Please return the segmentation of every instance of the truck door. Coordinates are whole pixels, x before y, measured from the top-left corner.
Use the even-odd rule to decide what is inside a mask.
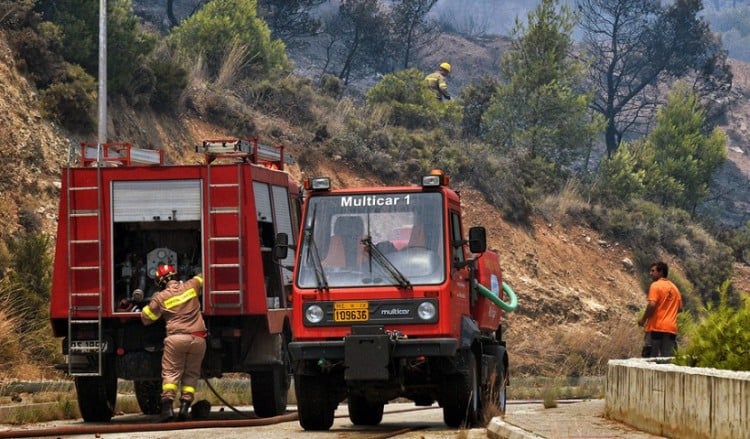
[[[272,258],[272,251],[276,234],[281,232],[286,233],[290,236],[296,236],[293,232],[292,208],[290,204],[288,187],[267,184],[263,182],[254,181],[253,185],[261,247],[261,255],[268,308],[281,308],[286,307],[286,297],[290,289],[292,274],[290,270],[282,267],[291,267],[294,259],[294,252],[290,251],[287,257],[277,265]]]

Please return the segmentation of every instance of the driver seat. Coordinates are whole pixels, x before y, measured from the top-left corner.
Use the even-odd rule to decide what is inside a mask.
[[[364,248],[360,241],[364,238],[364,225],[361,217],[355,216],[342,216],[337,219],[334,225],[334,233],[330,241],[327,254],[323,261],[323,265],[342,269],[359,267],[363,261],[364,253]]]

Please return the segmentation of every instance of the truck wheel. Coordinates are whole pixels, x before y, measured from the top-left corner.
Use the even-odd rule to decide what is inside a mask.
[[[384,403],[376,403],[368,401],[364,396],[350,396],[348,399],[349,418],[354,425],[364,425],[371,426],[378,425],[382,421],[384,409]]]
[[[460,374],[449,376],[442,400],[444,423],[450,427],[455,428],[464,426],[471,427],[478,426],[481,415],[481,409],[480,392],[476,359],[472,351],[468,350],[458,353]]]
[[[251,386],[252,402],[254,409],[256,415],[262,418],[277,416],[285,413],[286,409],[290,382],[289,376],[285,368],[275,368],[271,371],[255,372],[251,373]]]
[[[306,430],[324,431],[329,429],[333,425],[335,409],[337,405],[334,401],[334,389],[330,389],[328,380],[321,376],[299,375],[295,375],[295,390],[297,398],[298,412],[300,425]]]
[[[114,367],[107,362],[105,358],[101,358],[104,362],[102,376],[79,376],[74,378],[79,408],[82,417],[85,422],[109,422],[114,414],[117,392],[117,378],[114,372]]]
[[[503,368],[502,376],[493,377],[494,382],[493,383],[494,388],[490,394],[490,398],[491,403],[496,404],[498,410],[501,415],[505,415],[506,411],[507,401],[507,390],[508,376],[505,370]]]
[[[134,383],[134,388],[137,401],[143,414],[150,415],[159,414],[161,409],[160,405],[161,397],[161,380],[136,380]]]
[[[484,387],[482,407],[492,407],[496,408],[500,415],[506,414],[507,398],[508,372],[505,365],[505,348],[498,345],[485,346],[485,353],[491,355],[495,358],[495,370],[489,373],[489,378]]]

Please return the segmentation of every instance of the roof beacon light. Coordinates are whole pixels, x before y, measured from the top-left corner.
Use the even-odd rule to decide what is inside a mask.
[[[447,186],[449,182],[449,177],[443,173],[443,171],[435,169],[437,170],[431,170],[429,175],[422,176],[422,187],[430,187]]]
[[[305,180],[304,186],[306,190],[321,191],[330,190],[331,186],[330,178],[326,177],[318,177],[314,178],[309,178]]]

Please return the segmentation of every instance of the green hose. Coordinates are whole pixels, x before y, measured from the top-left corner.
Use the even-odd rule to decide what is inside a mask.
[[[503,281],[502,284],[503,291],[510,297],[510,302],[509,304],[500,299],[497,295],[480,283],[476,281],[476,284],[480,293],[489,299],[495,304],[502,308],[505,312],[514,312],[518,305],[517,297],[515,293],[508,284]]]

